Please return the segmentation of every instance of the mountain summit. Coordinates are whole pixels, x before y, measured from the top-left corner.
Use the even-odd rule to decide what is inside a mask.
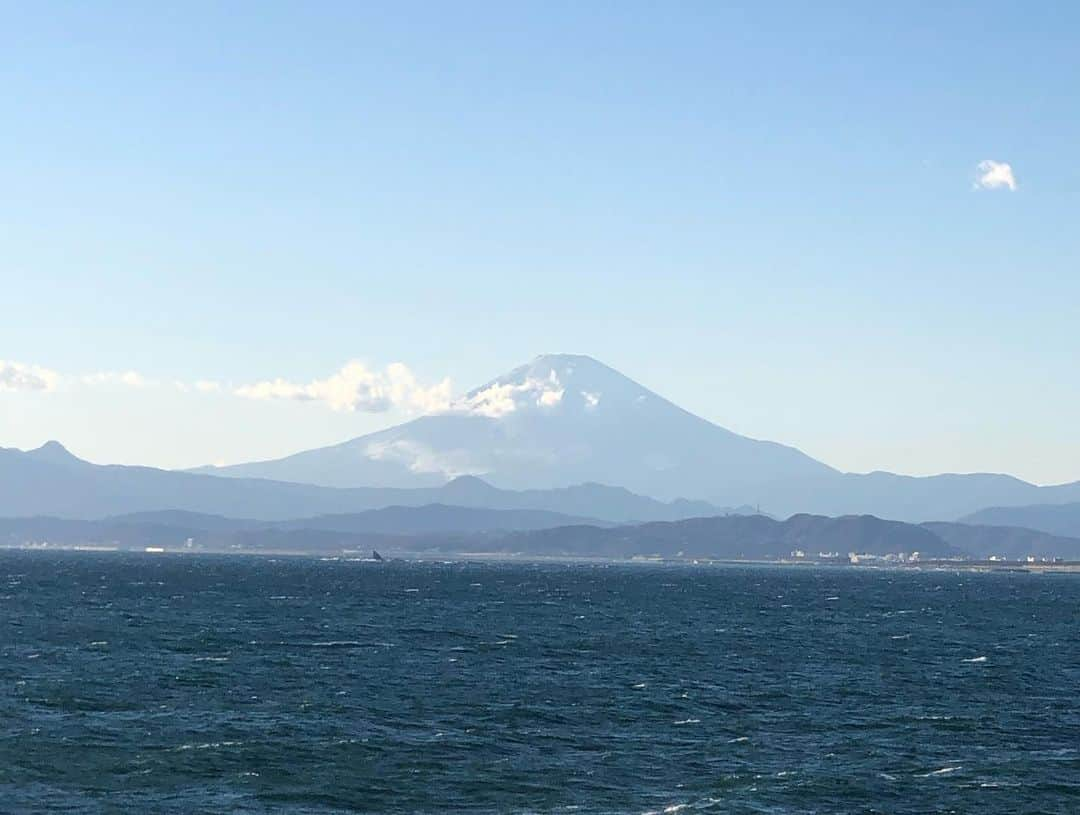
[[[59,442],[51,439],[38,448],[28,451],[26,455],[36,460],[50,462],[56,464],[76,465],[84,463],[76,457]]]
[[[746,438],[691,414],[611,368],[585,355],[544,355],[467,393],[445,412],[424,416],[403,424],[330,447],[303,452],[281,459],[206,470],[219,475],[266,478],[334,486],[434,486],[464,475],[480,476],[498,487],[520,489],[557,487],[585,482],[610,484],[662,498],[684,497],[706,499],[731,492],[732,488],[831,474],[831,468],[788,446]]]

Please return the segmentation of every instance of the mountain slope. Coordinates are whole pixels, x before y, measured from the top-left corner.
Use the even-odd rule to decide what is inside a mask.
[[[993,506],[979,510],[964,518],[963,523],[1013,526],[1019,526],[1039,530],[1052,535],[1080,538],[1080,502],[1075,503],[1022,505],[1018,506]]]
[[[148,467],[91,464],[72,455],[56,442],[31,451],[0,449],[0,516],[53,515],[70,518],[100,518],[110,515],[168,508],[231,516],[285,518],[321,512],[349,511],[355,508],[359,497],[348,492],[306,485],[244,479],[226,483],[208,476],[167,471]]]
[[[268,478],[335,486],[411,486],[440,484],[459,475],[480,475],[497,486],[512,489],[549,488],[584,482],[612,483],[636,492],[671,500],[680,496],[702,499],[778,480],[825,476],[834,471],[791,447],[742,437],[685,411],[601,363],[586,356],[548,354],[467,394],[451,412],[427,416],[334,446],[303,452],[278,460],[205,470],[217,475]]]

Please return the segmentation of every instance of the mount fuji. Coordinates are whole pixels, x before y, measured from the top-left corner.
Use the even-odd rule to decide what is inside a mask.
[[[298,453],[281,459],[199,470],[221,476],[273,479],[338,487],[374,486],[399,487],[437,486],[459,476],[476,476],[505,489],[540,489],[592,482],[615,485],[665,500],[679,498],[708,499],[729,495],[753,496],[758,485],[828,477],[837,471],[789,446],[743,437],[692,414],[592,358],[579,355],[544,355],[466,394],[445,412],[423,416],[403,424],[328,447]]]

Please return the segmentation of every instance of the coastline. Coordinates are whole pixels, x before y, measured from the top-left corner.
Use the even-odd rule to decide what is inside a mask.
[[[576,564],[604,564],[632,566],[700,567],[733,566],[754,566],[922,572],[940,572],[945,571],[994,574],[1055,574],[1080,575],[1080,561],[1040,562],[989,560],[933,560],[905,561],[829,559],[789,558],[774,559],[692,558],[671,558],[640,556],[622,558],[576,555],[546,555],[517,552],[429,551],[388,550],[383,553],[387,563],[400,562],[486,562]],[[155,547],[133,548],[91,544],[67,546],[58,545],[42,546],[14,545],[0,546],[0,552],[17,552],[47,554],[125,554],[152,557],[175,556],[238,556],[308,558],[329,561],[379,563],[367,553],[353,550],[335,550],[313,551],[267,549],[193,549],[182,547]]]

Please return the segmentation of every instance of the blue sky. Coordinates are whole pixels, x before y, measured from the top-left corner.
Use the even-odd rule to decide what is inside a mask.
[[[0,337],[0,446],[28,447],[56,437],[92,460],[179,466],[267,457],[345,439],[413,416],[439,382],[460,393],[546,351],[589,353],[700,415],[743,434],[790,443],[844,470],[1007,471],[1041,483],[1080,479],[1080,435],[1075,431],[1080,343],[1080,195],[1079,8],[1068,4],[972,4],[460,3],[187,3],[179,5],[10,3],[0,35],[0,272],[3,309]],[[397,398],[335,410],[317,386],[350,360],[360,360],[378,387],[393,388],[386,365],[402,362],[416,379]],[[977,187],[980,161],[1008,163],[1016,186]],[[246,398],[235,391],[280,378],[282,393],[314,398]]]

